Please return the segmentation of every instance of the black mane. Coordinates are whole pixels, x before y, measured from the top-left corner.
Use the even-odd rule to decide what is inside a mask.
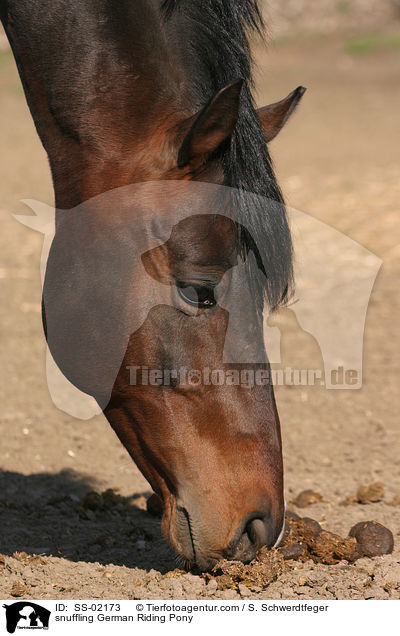
[[[239,118],[230,141],[219,149],[219,157],[224,167],[225,183],[236,189],[236,204],[239,211],[239,220],[249,231],[250,236],[242,236],[242,243],[246,251],[252,249],[264,264],[266,276],[255,277],[260,281],[270,306],[275,307],[287,296],[293,282],[292,245],[283,198],[275,177],[271,160],[265,141],[260,121],[257,115],[252,94],[252,62],[249,43],[249,33],[264,33],[264,24],[256,0],[164,0],[162,5],[167,28],[174,29],[174,34],[192,79],[193,98],[199,107],[205,104],[215,92],[233,80],[240,78],[245,80],[242,92]],[[244,193],[254,193],[260,197],[249,196]]]

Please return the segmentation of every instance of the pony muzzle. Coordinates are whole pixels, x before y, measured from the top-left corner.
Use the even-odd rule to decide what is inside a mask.
[[[227,520],[221,520],[217,527],[211,527],[206,519],[199,519],[198,514],[192,516],[186,506],[176,504],[174,513],[168,525],[169,529],[167,538],[171,546],[181,557],[184,565],[189,568],[194,566],[203,571],[211,570],[218,561],[224,558],[230,560],[238,560],[248,564],[254,559],[258,551],[264,546],[272,548],[279,544],[284,526],[283,513],[275,519],[270,510],[258,510],[245,515],[239,524],[227,524],[237,529],[232,533],[226,532]],[[222,538],[231,535],[227,541]]]

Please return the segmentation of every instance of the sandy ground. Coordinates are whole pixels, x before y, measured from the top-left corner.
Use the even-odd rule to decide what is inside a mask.
[[[378,255],[383,261],[369,305],[365,335],[363,388],[357,391],[330,391],[314,388],[279,387],[277,397],[283,430],[286,496],[292,510],[316,519],[326,528],[345,536],[356,521],[375,520],[392,529],[396,546],[392,555],[330,565],[287,561],[277,580],[266,587],[243,585],[224,590],[198,575],[175,571],[176,561],[161,537],[158,521],[144,511],[149,487],[101,415],[88,422],[77,421],[54,408],[46,387],[44,365],[45,345],[41,324],[39,263],[42,237],[14,221],[10,213],[27,213],[21,199],[31,198],[53,203],[47,162],[30,118],[10,54],[0,53],[0,165],[1,183],[0,286],[1,354],[0,387],[1,398],[0,547],[0,598],[157,598],[352,598],[399,599],[400,584],[400,507],[390,503],[400,493],[399,390],[400,369],[397,355],[400,339],[398,279],[400,274],[399,175],[400,143],[399,109],[400,86],[398,80],[400,52],[387,50],[355,58],[345,53],[342,37],[320,39],[316,37],[272,46],[268,54],[259,48],[258,94],[260,103],[277,100],[301,83],[309,88],[300,110],[271,147],[281,185],[290,204],[334,226]],[[359,485],[382,481],[386,495],[378,503],[340,505]],[[290,503],[301,490],[309,488],[319,492],[324,500],[301,510]],[[81,503],[88,491],[104,492],[109,489],[118,494],[103,497],[103,505],[86,506]]]

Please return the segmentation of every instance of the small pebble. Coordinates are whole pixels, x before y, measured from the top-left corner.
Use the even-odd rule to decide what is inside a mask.
[[[248,587],[242,583],[239,583],[238,586],[238,590],[241,596],[243,597],[247,597],[251,596],[251,593]]]
[[[136,549],[141,551],[145,549],[146,547],[146,543],[144,540],[140,539],[138,540],[137,540],[135,545]]]
[[[218,589],[218,585],[216,580],[215,579],[211,579],[208,583],[206,589],[210,594],[216,593]]]

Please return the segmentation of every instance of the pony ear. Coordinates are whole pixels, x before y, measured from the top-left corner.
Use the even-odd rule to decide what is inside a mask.
[[[279,102],[268,105],[257,110],[258,115],[261,121],[264,131],[265,138],[267,143],[273,139],[279,132],[295,109],[306,90],[303,86],[299,86],[285,98]]]
[[[217,92],[203,109],[198,113],[184,122],[180,127],[186,133],[178,153],[178,167],[182,168],[190,164],[195,168],[204,163],[208,156],[225,140],[232,134],[238,118],[240,97],[243,79],[233,81]]]

